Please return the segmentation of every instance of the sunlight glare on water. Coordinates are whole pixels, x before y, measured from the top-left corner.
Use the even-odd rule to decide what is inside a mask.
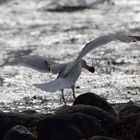
[[[58,4],[59,1],[53,3],[52,7],[54,7],[53,11],[48,11],[47,8],[51,1],[27,0],[23,1],[15,0],[5,2],[0,5],[0,54],[0,64],[13,59],[28,55],[39,55],[51,58],[58,62],[68,62],[74,60],[83,47],[90,41],[101,35],[115,33],[119,33],[139,35],[140,23],[140,0],[112,0],[113,4],[111,2],[101,3],[92,7],[86,5],[85,9],[73,9],[76,7],[70,7],[69,11],[64,8],[71,6],[64,3]],[[89,73],[88,71],[84,70],[76,84],[76,96],[86,92],[93,92],[105,98],[110,102],[114,103],[130,101],[139,101],[140,85],[140,69],[139,63],[140,59],[140,54],[139,43],[134,43],[126,44],[117,42],[113,42],[93,51],[85,57],[85,58],[90,65],[92,60],[96,65],[96,70],[94,74]],[[0,102],[2,111],[22,111],[28,109],[33,109],[39,112],[44,112],[53,109],[62,105],[62,99],[60,102],[61,94],[60,90],[54,93],[45,92],[38,89],[33,86],[34,83],[48,82],[56,78],[56,75],[41,73],[31,69],[22,67],[8,67],[0,68],[0,75],[3,82],[0,88]],[[65,92],[68,104],[72,104],[73,100],[71,90],[67,89]],[[81,2],[74,0],[72,4],[78,4]],[[67,4],[70,4],[69,0]]]

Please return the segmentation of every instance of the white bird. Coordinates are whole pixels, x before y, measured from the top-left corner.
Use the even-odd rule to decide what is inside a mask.
[[[51,59],[36,55],[28,56],[14,60],[5,64],[0,65],[0,66],[11,65],[20,65],[32,68],[41,72],[51,72],[58,75],[56,79],[52,81],[47,83],[35,84],[33,85],[36,87],[42,90],[49,92],[55,92],[58,90],[60,90],[62,92],[62,96],[64,104],[66,104],[66,102],[64,96],[64,92],[63,92],[65,88],[71,88],[73,93],[73,97],[75,98],[75,93],[74,88],[75,90],[75,84],[77,80],[81,73],[82,68],[85,68],[91,72],[94,73],[95,69],[93,65],[91,66],[87,65],[86,61],[82,59],[83,57],[89,53],[89,52],[98,47],[106,44],[112,41],[114,41],[118,40],[126,43],[135,42],[140,40],[140,36],[136,36],[116,35],[104,35],[106,36],[101,36],[92,41],[85,45],[85,46],[74,61],[67,63],[61,63],[61,64],[56,62]]]

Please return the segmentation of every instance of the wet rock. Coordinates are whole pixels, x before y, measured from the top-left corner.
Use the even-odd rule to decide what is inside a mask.
[[[9,127],[10,119],[7,117],[6,116],[4,113],[0,112],[0,139],[4,138],[3,137],[10,128]]]
[[[98,136],[94,136],[88,139],[89,140],[116,140],[116,139],[109,137]]]
[[[87,115],[92,116],[98,119],[99,121],[100,119],[100,123],[102,127],[102,128],[108,132],[110,136],[114,136],[112,137],[116,136],[116,128],[115,121],[116,121],[114,117],[110,114],[103,110],[94,106],[86,105],[76,105],[72,106],[65,108],[62,109],[57,111],[58,114],[65,114],[69,115],[67,114],[79,113],[83,113]]]
[[[136,124],[135,129],[135,140],[140,140],[140,119],[139,119]]]
[[[33,135],[26,127],[20,125],[16,125],[18,126],[15,126],[9,130],[2,140],[36,140],[36,139]]]
[[[39,121],[43,119],[45,115],[43,114],[44,115],[38,114],[31,114],[29,115],[21,113],[8,113],[0,112],[0,139],[4,138],[3,137],[7,132],[8,131],[13,127],[16,125],[22,125],[26,127],[31,129],[32,128],[36,127],[38,125]]]
[[[98,4],[101,4],[105,2],[110,2],[110,0],[59,0],[55,1],[57,0],[54,0],[50,1],[47,5],[47,9],[45,10],[52,11],[63,12],[63,11],[67,12],[71,12],[79,10],[83,10],[83,9],[96,7]]]
[[[140,113],[140,107],[134,103],[132,102],[130,102],[126,104],[121,107],[122,109],[121,108],[118,114],[119,117],[122,118],[127,116],[136,114]]]
[[[132,103],[129,103],[122,108],[124,109],[121,109],[118,115],[117,125],[118,129],[118,133],[119,131],[118,135],[123,139],[131,140],[134,139],[136,132],[138,132],[139,131],[138,126],[139,128],[139,123],[136,122],[139,120],[140,116],[140,107]]]
[[[4,80],[1,76],[0,78],[0,86],[2,86],[4,82]]]
[[[47,118],[47,119],[41,121],[38,127],[38,140],[57,140],[55,139],[60,140],[79,140],[84,138],[83,134],[82,133],[79,129],[73,126],[66,121],[62,118],[56,118],[52,116],[51,118]]]
[[[126,64],[125,60],[121,58],[115,58],[117,59],[112,59],[110,63],[114,65],[122,65]]]
[[[75,113],[73,114],[67,114],[69,115],[63,114],[56,114],[52,116],[48,117],[40,122],[38,129],[38,140],[76,140],[80,139],[87,138],[91,137],[93,135],[97,135],[108,136],[108,133],[102,128],[99,120],[92,116],[87,115],[82,113]]]
[[[111,114],[114,116],[116,116],[116,114],[112,107],[104,98],[97,95],[93,93],[89,93],[91,92],[87,93],[81,95],[76,98],[73,104],[74,105],[79,104],[92,105],[102,109]]]
[[[29,115],[32,114],[30,115],[38,113],[37,112],[37,111],[30,109],[26,110],[25,110],[20,113],[24,113],[25,115],[25,113]]]

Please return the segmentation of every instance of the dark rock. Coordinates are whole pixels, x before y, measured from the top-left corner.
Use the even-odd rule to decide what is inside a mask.
[[[58,110],[57,113],[60,114],[65,114],[69,115],[67,114],[80,113],[84,113],[84,114],[92,116],[98,119],[99,121],[100,119],[100,123],[103,129],[107,131],[109,134],[109,135],[114,137],[116,134],[116,126],[115,121],[116,121],[114,117],[110,114],[101,109],[94,106],[86,105],[75,105],[73,106],[72,106],[65,108],[61,109],[63,110]]]
[[[36,111],[32,109],[27,109],[29,110],[25,110],[20,113],[22,113],[30,115],[37,114],[37,111]]]
[[[38,140],[59,140],[79,140],[84,138],[88,138],[94,135],[99,135],[108,136],[108,133],[102,128],[99,120],[92,116],[87,115],[82,113],[75,113],[73,114],[67,114],[69,115],[63,114],[56,114],[52,116],[48,117],[40,122],[38,129]]]
[[[4,137],[3,140],[36,140],[36,139],[31,132],[27,131],[29,130],[23,126],[19,125],[16,126],[10,129]]]
[[[140,140],[140,119],[139,119],[136,124],[135,129],[135,137],[134,135],[135,139],[136,140]]]
[[[79,104],[92,105],[102,109],[111,114],[114,116],[116,116],[116,114],[112,107],[104,98],[97,95],[93,93],[87,93],[83,94],[77,97],[74,102],[73,105]]]
[[[47,5],[45,9],[49,11],[62,12],[71,12],[79,10],[83,10],[83,9],[96,7],[98,4],[103,4],[105,2],[110,2],[110,0],[56,0],[58,1],[54,0],[51,0]]]
[[[8,113],[0,112],[0,138],[1,140],[7,131],[8,131],[13,127],[16,125],[22,125],[29,128],[33,128],[37,126],[39,122],[39,121],[43,119],[45,115],[43,114],[44,115],[38,114],[31,114],[29,115],[21,113]]]
[[[1,76],[0,79],[0,86],[3,86],[4,80]]]
[[[50,117],[41,121],[40,122],[38,128],[38,140],[79,140],[84,138],[84,136],[81,131],[77,128],[73,126],[66,121],[62,118],[58,118],[54,116]]]
[[[117,125],[118,129],[117,133],[118,132],[119,132],[118,135],[121,136],[122,139],[133,140],[137,132],[138,135],[139,128],[138,130],[139,125],[138,121],[140,117],[140,107],[132,103],[129,103],[122,108],[124,109],[121,109],[118,115]]]
[[[9,117],[7,117],[4,113],[0,112],[0,140],[1,140],[8,130],[10,129],[9,125],[10,121]]]
[[[89,140],[116,140],[116,139],[108,137],[98,136],[94,136],[88,139]]]
[[[121,107],[122,109],[121,108],[118,114],[119,117],[121,118],[125,117],[129,115],[134,115],[140,113],[140,107],[133,103],[134,102],[130,102]]]

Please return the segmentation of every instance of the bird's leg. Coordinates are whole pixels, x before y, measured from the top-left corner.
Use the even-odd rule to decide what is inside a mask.
[[[61,90],[62,94],[62,97],[64,105],[66,106],[66,102],[64,96],[64,90]]]
[[[73,95],[74,100],[76,98],[75,93],[75,86],[74,85],[72,86],[71,87]]]

